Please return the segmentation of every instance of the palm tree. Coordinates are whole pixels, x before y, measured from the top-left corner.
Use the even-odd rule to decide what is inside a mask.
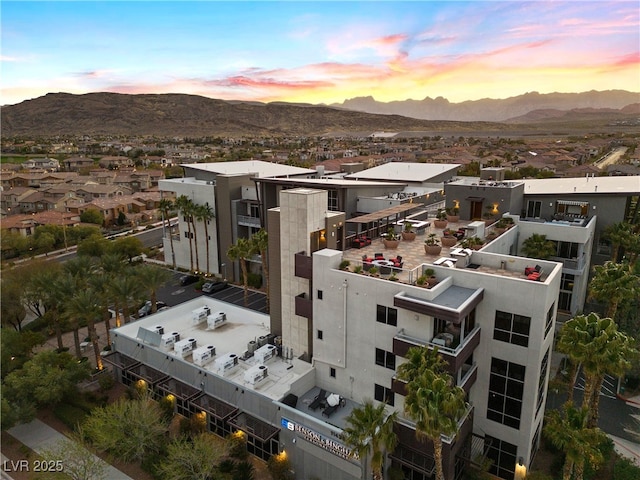
[[[364,463],[371,453],[371,467],[374,480],[383,479],[382,473],[385,461],[385,451],[394,449],[397,444],[397,437],[393,429],[394,423],[397,419],[397,412],[387,415],[385,409],[385,404],[380,403],[377,407],[369,400],[364,403],[363,407],[353,409],[346,421],[350,425],[344,429],[344,441]]]
[[[197,205],[195,209],[195,216],[197,220],[204,222],[205,237],[206,253],[206,274],[210,273],[209,244],[208,223],[211,219],[216,218],[214,212],[211,206],[207,202],[203,205]]]
[[[238,238],[235,244],[230,246],[227,252],[227,256],[233,261],[239,260],[242,272],[244,292],[244,302],[246,306],[248,302],[248,280],[247,259],[251,257],[253,249],[249,240],[245,238]]]
[[[453,378],[447,374],[438,374],[429,369],[425,369],[422,374],[408,382],[404,409],[406,414],[416,422],[416,436],[420,439],[426,438],[432,441],[434,446],[434,457],[437,480],[444,480],[441,436],[454,436],[458,430],[458,423],[465,415],[467,408],[465,400],[465,391],[461,388],[453,385]]]
[[[130,317],[129,308],[132,303],[141,299],[142,297],[141,287],[139,281],[131,271],[125,270],[123,274],[114,279],[111,283],[111,290],[112,294],[116,300],[116,325],[119,326],[119,307],[122,306],[124,320],[124,324],[129,323]]]
[[[585,460],[589,462],[592,467],[597,467],[604,459],[599,447],[606,439],[606,435],[597,428],[588,428],[588,411],[584,408],[578,409],[571,405],[565,405],[561,411],[553,410],[548,413],[545,423],[544,433],[554,446],[565,452],[565,461],[562,472],[564,480],[571,480],[573,474],[575,480],[582,480]]]
[[[407,362],[400,365],[397,370],[397,375],[398,379],[408,382],[420,376],[426,370],[430,370],[437,374],[441,374],[446,372],[447,363],[438,352],[438,348],[431,349],[426,347],[411,347],[407,352],[406,356]]]
[[[606,316],[614,319],[621,301],[640,297],[640,276],[634,273],[630,264],[626,262],[618,263],[608,261],[603,265],[598,265],[594,267],[594,275],[589,285],[589,298],[602,302],[607,304]]]
[[[188,230],[189,247],[190,259],[190,270],[193,271],[194,270],[192,238],[191,225],[192,218],[191,211],[193,204],[189,198],[184,195],[182,195],[177,198],[175,202],[175,206],[180,210],[180,212],[184,217],[187,224]]]
[[[267,312],[269,312],[269,276],[267,252],[268,250],[268,235],[265,229],[261,229],[253,235],[251,239],[255,251],[260,254],[261,258],[263,275],[264,275],[266,292],[266,300]]]
[[[603,380],[606,374],[617,376],[622,376],[631,366],[631,360],[639,354],[632,344],[633,340],[623,333],[618,331],[617,326],[611,318],[600,318],[595,312],[586,316],[579,315],[566,322],[559,331],[558,344],[559,350],[567,354],[574,363],[582,365],[585,377],[585,385],[583,401],[583,406],[589,414],[588,425],[592,427],[597,425],[600,391]]]
[[[611,260],[616,263],[619,259],[619,253],[621,249],[629,240],[632,233],[632,225],[626,222],[618,222],[608,226],[603,233],[604,238],[610,241],[612,247],[611,256]]]
[[[547,259],[556,254],[556,243],[550,240],[547,240],[546,235],[536,234],[534,233],[522,243],[522,253],[528,257],[542,259]]]
[[[170,241],[172,260],[172,264],[174,271],[176,268],[175,253],[173,240],[173,236],[171,232],[170,217],[169,212],[174,209],[175,205],[171,200],[166,198],[162,198],[159,203],[159,208],[162,213],[163,226],[166,221],[166,230],[168,233]]]
[[[171,277],[170,273],[163,268],[157,266],[145,264],[137,268],[135,273],[141,285],[144,289],[149,291],[149,297],[151,301],[151,313],[155,313],[157,310],[157,290],[168,281]]]
[[[95,321],[101,318],[101,308],[96,299],[97,297],[96,292],[89,288],[85,288],[77,291],[66,303],[66,314],[78,324],[86,322],[90,339],[92,344],[95,357],[96,368],[101,371],[103,367],[97,340],[97,335],[95,327]]]
[[[45,316],[55,332],[59,351],[61,351],[64,347],[62,335],[62,324],[64,319],[61,313],[63,305],[64,291],[60,286],[60,279],[66,276],[60,276],[59,271],[45,270],[39,275],[32,276],[29,281],[28,290],[38,294],[41,302],[45,309]]]

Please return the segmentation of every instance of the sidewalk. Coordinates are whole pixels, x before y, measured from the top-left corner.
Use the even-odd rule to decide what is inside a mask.
[[[9,434],[28,447],[38,453],[45,449],[53,446],[60,440],[67,438],[62,434],[39,420],[36,419],[29,423],[16,426],[8,430]],[[104,480],[134,480],[119,470],[105,462],[107,466],[105,473]],[[93,454],[87,452],[88,456]]]

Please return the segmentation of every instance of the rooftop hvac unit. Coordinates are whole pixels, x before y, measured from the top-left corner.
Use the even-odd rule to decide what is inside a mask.
[[[239,365],[238,356],[234,353],[228,353],[216,359],[215,362],[216,369],[218,373],[223,376],[227,375],[229,373]]]
[[[250,354],[254,354],[257,348],[257,342],[254,340],[250,340],[252,341],[249,341],[247,346],[247,350]]]
[[[252,385],[255,385],[263,381],[267,378],[268,374],[268,368],[263,365],[256,365],[245,372],[244,377],[244,381]]]
[[[277,349],[274,345],[267,344],[257,349],[254,353],[254,356],[259,363],[263,364],[275,357],[277,353]]]
[[[200,347],[193,350],[193,361],[195,365],[203,366],[211,362],[216,354],[216,348],[212,345],[208,345],[206,346]]]
[[[165,350],[169,350],[173,348],[174,344],[180,340],[180,336],[178,332],[170,332],[172,333],[162,335],[160,344],[160,348]]]
[[[211,310],[208,306],[204,306],[192,311],[192,324],[197,325],[207,320],[207,317],[211,314]]]
[[[196,347],[196,340],[193,338],[189,338],[184,340],[179,341],[174,344],[174,349],[175,353],[184,357],[188,356]]]
[[[258,346],[259,347],[261,347],[267,344],[267,336],[263,335],[261,336],[259,336],[257,340]]]
[[[215,329],[221,326],[226,323],[227,319],[225,312],[215,312],[207,317],[207,329]]]
[[[159,326],[154,326],[152,330],[156,333],[163,335],[164,334],[164,330],[163,326],[157,325]]]

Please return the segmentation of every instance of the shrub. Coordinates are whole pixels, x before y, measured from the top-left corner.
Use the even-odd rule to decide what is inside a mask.
[[[253,273],[248,273],[248,285],[252,287],[257,289],[261,288],[263,282],[262,275]]]
[[[613,478],[616,480],[634,480],[640,478],[640,468],[627,458],[623,458],[621,457],[616,460],[613,467]]]
[[[291,464],[285,453],[277,455],[274,455],[270,457],[267,463],[267,468],[273,480],[293,480]]]
[[[237,464],[234,471],[232,475],[232,480],[254,480],[254,468],[252,464],[247,461],[242,461]]]
[[[228,435],[227,438],[228,450],[229,454],[232,458],[241,459],[246,459],[248,455],[246,444],[246,437],[240,432]]]
[[[60,403],[54,407],[53,411],[54,415],[68,427],[71,429],[75,430],[77,426],[83,423],[89,414],[83,409],[68,403]]]
[[[350,263],[350,261],[348,260],[342,260],[339,265],[339,269],[341,270],[345,270],[349,267]]]

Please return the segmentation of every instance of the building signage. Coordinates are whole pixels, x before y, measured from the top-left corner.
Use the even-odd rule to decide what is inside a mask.
[[[307,427],[282,417],[281,422],[281,426],[300,435],[303,438],[309,442],[326,450],[333,454],[348,460],[359,460],[359,455],[343,444],[314,431]]]

